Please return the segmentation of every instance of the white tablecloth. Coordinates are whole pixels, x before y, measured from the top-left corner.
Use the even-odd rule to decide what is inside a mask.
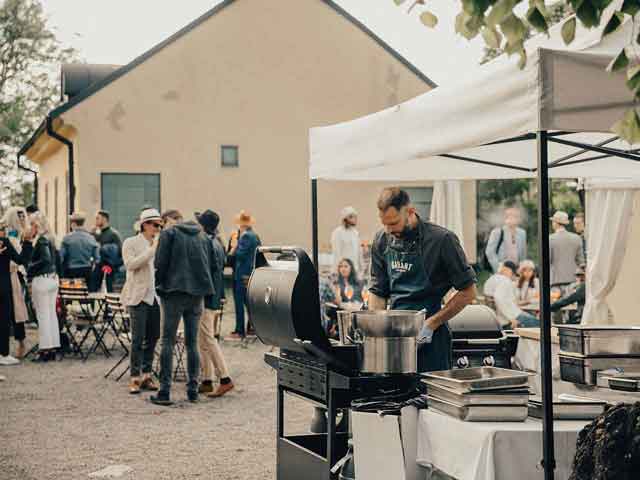
[[[536,480],[543,478],[539,464],[542,458],[542,421],[530,418],[523,422],[464,422],[432,410],[422,410],[419,415],[417,461],[421,465],[431,465],[458,480]],[[578,433],[587,422],[567,421],[556,421],[554,439],[557,468],[556,479],[567,479],[571,471],[571,466],[575,452]]]

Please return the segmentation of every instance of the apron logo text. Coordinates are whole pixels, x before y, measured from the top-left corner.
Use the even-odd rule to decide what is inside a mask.
[[[394,260],[391,262],[391,266],[393,270],[403,272],[408,272],[412,270],[413,264],[412,263],[397,261],[398,260]]]

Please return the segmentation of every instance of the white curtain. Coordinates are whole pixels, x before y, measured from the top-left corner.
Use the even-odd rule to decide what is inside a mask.
[[[430,217],[431,222],[447,228],[455,233],[458,237],[462,245],[464,245],[463,230],[462,193],[462,181],[436,181],[434,184]]]
[[[583,324],[606,324],[611,323],[607,298],[615,286],[625,257],[633,211],[634,194],[638,187],[637,182],[611,180],[613,181],[591,181],[587,183],[586,208],[587,268],[586,303],[582,321]]]

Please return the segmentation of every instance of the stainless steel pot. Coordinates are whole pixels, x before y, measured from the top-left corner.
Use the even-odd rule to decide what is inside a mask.
[[[425,321],[425,311],[418,311],[384,310],[380,311],[361,311],[353,313],[353,322],[356,332],[355,336],[364,338],[358,342],[362,344],[363,351],[361,371],[366,373],[385,374],[396,374],[415,373],[417,369],[417,348],[416,339]]]

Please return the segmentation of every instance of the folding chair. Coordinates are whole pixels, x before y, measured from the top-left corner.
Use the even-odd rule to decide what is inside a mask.
[[[116,342],[120,344],[124,352],[120,358],[116,363],[103,377],[108,378],[119,366],[129,358],[130,350],[127,345],[131,346],[130,325],[130,318],[127,309],[120,303],[120,294],[106,294],[106,311],[105,316],[109,316],[105,321],[111,330]],[[129,370],[130,367],[128,363],[126,367],[116,378],[118,382]]]
[[[101,333],[105,326],[99,324],[102,311],[102,304],[96,308],[96,300],[90,297],[89,291],[84,282],[70,284],[61,280],[59,290],[59,294],[64,307],[65,315],[64,327],[75,352],[84,361],[100,347],[106,356],[111,356],[104,342]],[[94,338],[94,342],[87,351],[83,353],[83,347],[91,334]]]
[[[174,357],[174,365],[172,377],[174,381],[186,381],[187,375],[184,356],[186,348],[183,330],[182,329],[178,329],[173,351]],[[158,342],[156,348],[154,373],[156,377],[159,377],[160,367],[160,356],[162,348],[162,342]]]

